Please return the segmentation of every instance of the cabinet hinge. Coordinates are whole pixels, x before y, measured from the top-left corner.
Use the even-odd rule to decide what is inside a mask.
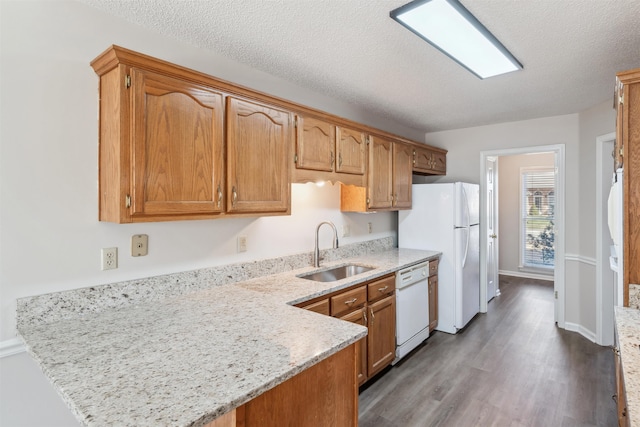
[[[619,155],[620,157],[624,157],[623,152],[623,147],[622,145],[619,149]]]
[[[296,153],[294,156],[294,162],[296,165],[298,160],[298,156]]]
[[[127,194],[125,198],[125,205],[127,208],[131,207],[131,199],[130,195]]]
[[[366,200],[367,205],[370,205],[370,200],[368,197]]]
[[[619,104],[623,105],[624,103],[624,94],[623,92],[620,96],[619,94]]]
[[[294,123],[294,128],[297,128],[298,126],[298,118],[296,115],[294,118],[293,125]]]
[[[131,86],[131,77],[130,75],[126,75],[125,78],[125,86],[126,88],[130,88]]]

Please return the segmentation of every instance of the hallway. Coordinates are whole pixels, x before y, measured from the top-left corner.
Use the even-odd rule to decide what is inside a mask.
[[[558,329],[553,322],[553,287],[551,282],[500,276],[501,295],[490,302],[488,314],[478,314],[463,332],[453,335],[436,332],[411,355],[361,391],[359,405],[361,427],[496,426],[568,427],[617,426],[616,407],[611,397],[615,392],[613,353],[609,348],[596,345],[578,334]]]

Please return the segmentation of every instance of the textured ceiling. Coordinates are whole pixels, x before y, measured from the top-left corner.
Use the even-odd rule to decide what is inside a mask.
[[[135,0],[81,0],[97,8],[167,36],[209,50],[268,73],[391,119],[409,127],[427,132],[578,112],[612,98],[615,72],[640,67],[640,0],[462,0],[463,4],[524,64],[524,70],[484,80],[479,79],[388,17],[390,11],[408,2],[404,0]]]

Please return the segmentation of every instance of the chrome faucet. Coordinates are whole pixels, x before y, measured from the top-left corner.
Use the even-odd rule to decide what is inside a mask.
[[[330,225],[333,230],[333,247],[334,249],[338,248],[338,237],[337,230],[334,224],[328,221],[324,221],[319,224],[316,229],[315,238],[315,244],[313,262],[314,267],[319,267],[320,265],[319,246],[318,239],[319,229],[324,224]]]

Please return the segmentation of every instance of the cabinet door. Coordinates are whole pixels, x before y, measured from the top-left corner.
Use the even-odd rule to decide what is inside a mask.
[[[413,172],[437,175],[442,175],[446,174],[446,153],[416,146],[414,148],[415,156],[414,154]]]
[[[363,132],[343,127],[337,127],[337,146],[336,144],[337,157],[336,172],[349,174],[364,175],[366,158],[365,155],[365,136]]]
[[[395,311],[395,295],[392,295],[368,306],[369,334],[367,338],[368,368],[367,372],[369,377],[374,375],[392,362],[395,357],[395,333],[396,329],[395,322],[396,318]]]
[[[288,212],[290,208],[290,179],[289,158],[291,138],[290,113],[268,105],[228,97],[227,102],[227,211],[235,213]]]
[[[441,174],[446,174],[446,154],[444,153],[438,152],[434,152],[432,153],[433,163],[433,169],[436,173]]]
[[[206,87],[147,71],[133,68],[131,76],[132,80],[133,135],[132,142],[132,212],[133,216],[160,215],[177,216],[187,214],[209,214],[222,212],[223,171],[222,95]]]
[[[393,207],[400,209],[410,209],[412,205],[412,180],[413,158],[413,147],[407,144],[393,142],[393,180],[394,192]]]
[[[438,280],[437,276],[430,276],[428,280],[429,304],[429,331],[431,332],[437,327],[438,321]]]
[[[364,337],[356,343],[357,379],[360,386],[367,380],[367,337]],[[339,318],[343,320],[361,325],[366,327],[367,323],[366,306],[359,309]]]
[[[369,209],[387,209],[392,207],[393,179],[393,142],[377,137],[370,137],[369,152],[368,184],[369,198]]]
[[[303,169],[332,172],[335,161],[335,149],[336,133],[335,126],[327,122],[315,118],[297,116],[296,152],[297,157],[296,168]]]

